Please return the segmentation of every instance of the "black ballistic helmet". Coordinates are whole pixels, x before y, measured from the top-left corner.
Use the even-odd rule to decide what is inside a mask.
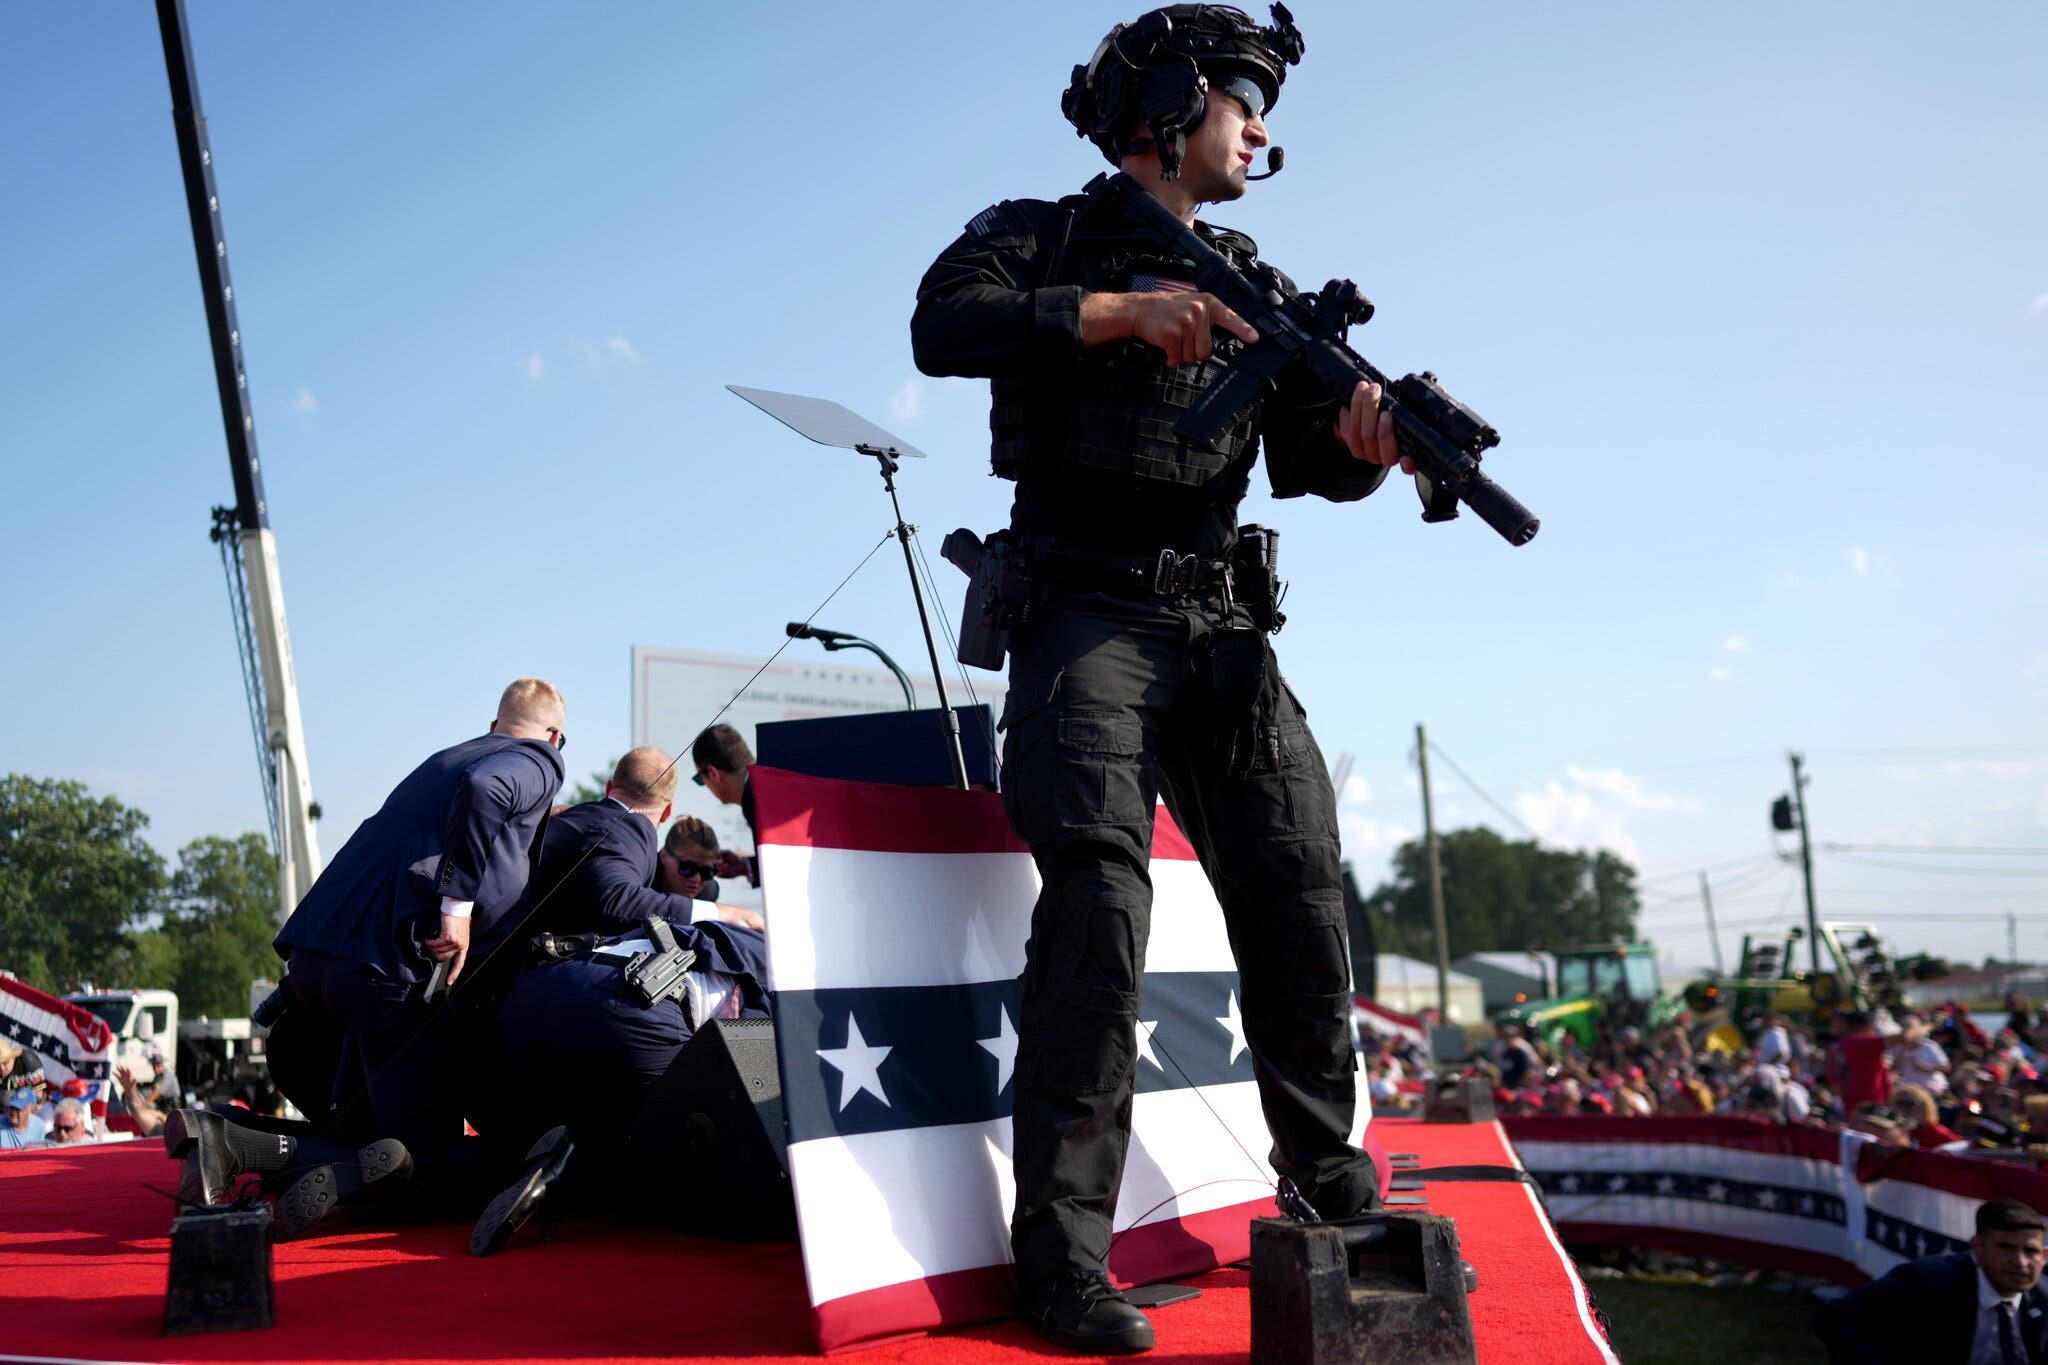
[[[1117,26],[1105,38],[1088,64],[1075,67],[1061,103],[1064,116],[1115,165],[1128,152],[1145,150],[1149,140],[1133,136],[1138,123],[1146,124],[1158,146],[1164,178],[1178,177],[1187,137],[1202,122],[1211,86],[1235,85],[1246,95],[1246,80],[1263,98],[1257,113],[1276,104],[1287,66],[1299,63],[1306,44],[1284,3],[1271,6],[1273,27],[1260,26],[1242,10],[1223,5],[1177,4],[1149,12],[1130,24]]]

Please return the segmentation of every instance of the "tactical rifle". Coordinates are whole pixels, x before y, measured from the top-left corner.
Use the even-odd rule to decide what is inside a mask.
[[[1369,321],[1374,307],[1350,280],[1332,280],[1316,295],[1289,295],[1275,269],[1260,262],[1250,278],[1127,174],[1100,175],[1088,188],[1091,195],[1111,189],[1123,194],[1142,229],[1166,249],[1194,262],[1194,284],[1232,309],[1258,332],[1260,340],[1245,347],[1175,426],[1177,433],[1192,441],[1211,441],[1284,366],[1298,360],[1346,402],[1361,380],[1382,386],[1381,411],[1392,413],[1398,452],[1415,463],[1426,523],[1455,519],[1461,500],[1513,545],[1523,545],[1536,535],[1541,522],[1513,496],[1479,470],[1482,453],[1500,443],[1497,431],[1446,391],[1428,371],[1392,380],[1344,343],[1346,328]]]

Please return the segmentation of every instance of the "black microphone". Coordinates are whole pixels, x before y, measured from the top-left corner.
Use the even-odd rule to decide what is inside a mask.
[[[791,622],[786,624],[786,633],[789,638],[794,639],[812,638],[828,644],[856,639],[857,637],[849,633],[820,628],[799,622]]]
[[[1259,174],[1251,174],[1246,177],[1248,181],[1260,181],[1278,174],[1284,165],[1284,147],[1274,146],[1269,149],[1267,157],[1267,170]]]

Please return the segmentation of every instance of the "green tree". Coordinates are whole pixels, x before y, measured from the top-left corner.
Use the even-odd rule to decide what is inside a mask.
[[[614,757],[569,792],[557,798],[560,803],[570,805],[582,804],[603,798],[605,786],[611,779],[619,758]]]
[[[1634,867],[1610,851],[1547,850],[1533,840],[1513,842],[1482,826],[1438,836],[1450,957],[1476,951],[1552,950],[1573,945],[1632,940],[1639,906]],[[1377,887],[1366,906],[1383,917],[1385,949],[1430,959],[1434,952],[1425,843],[1418,840],[1404,844],[1395,855],[1395,878]]]
[[[81,783],[10,774],[0,779],[0,954],[1,964],[35,987],[54,992],[71,990],[98,976],[129,948],[130,932],[144,924],[164,883],[163,860],[142,838],[148,816],[111,798],[93,798]]]
[[[175,987],[185,1016],[239,1017],[248,1013],[250,984],[259,977],[276,978],[281,963],[271,944],[277,932],[277,863],[265,836],[248,832],[234,839],[211,836],[195,840],[181,849],[158,933],[172,952]],[[137,953],[151,951],[149,944],[138,941]]]

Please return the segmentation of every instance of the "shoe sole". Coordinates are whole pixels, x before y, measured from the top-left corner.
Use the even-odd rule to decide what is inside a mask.
[[[1086,1337],[1040,1329],[1046,1339],[1056,1345],[1075,1351],[1093,1355],[1112,1354],[1136,1354],[1153,1350],[1157,1336],[1149,1324],[1141,1329],[1135,1328],[1113,1337]]]
[[[162,1134],[167,1153],[172,1159],[182,1159],[192,1151],[198,1140],[197,1134],[188,1127],[184,1109],[175,1110],[167,1117]]]
[[[480,1217],[469,1242],[470,1254],[481,1257],[495,1255],[528,1222],[541,1205],[549,1185],[548,1174],[543,1168],[527,1171],[519,1180],[495,1197]]]
[[[411,1178],[414,1167],[413,1159],[408,1149],[397,1139],[381,1139],[360,1149],[357,1159],[364,1185],[374,1185],[389,1178],[402,1182]]]
[[[225,1189],[208,1189],[200,1158],[200,1131],[198,1125],[187,1121],[187,1110],[177,1109],[167,1116],[162,1136],[168,1156],[182,1162],[176,1193],[179,1208],[209,1207],[226,1201],[226,1196],[232,1192],[234,1177],[230,1176]]]
[[[360,1170],[355,1163],[336,1163],[310,1170],[279,1197],[274,1216],[273,1228],[275,1240],[293,1240],[303,1236],[359,1196],[364,1187]]]

